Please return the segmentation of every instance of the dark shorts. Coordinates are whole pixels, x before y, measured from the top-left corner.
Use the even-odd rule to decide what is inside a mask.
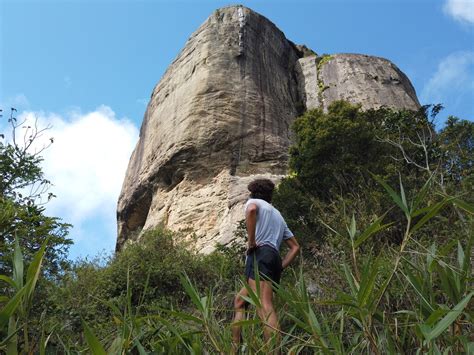
[[[273,281],[278,284],[280,281],[282,270],[282,263],[280,255],[278,251],[273,248],[269,246],[264,245],[259,247],[252,252],[247,256],[245,267],[245,274],[247,279],[251,279],[255,280],[255,269],[256,271],[255,262],[256,262],[258,266],[259,275],[264,279]]]

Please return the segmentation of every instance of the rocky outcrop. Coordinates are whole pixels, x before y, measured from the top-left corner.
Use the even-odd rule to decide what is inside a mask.
[[[388,60],[377,57],[358,54],[336,54],[319,57],[315,56],[304,57],[299,60],[301,71],[299,77],[303,87],[305,102],[307,109],[320,108],[326,109],[334,100],[345,100],[355,104],[361,104],[364,109],[377,108],[383,106],[416,110],[420,107],[415,91],[407,76]]]
[[[162,225],[173,230],[185,230],[195,233],[197,249],[204,252],[212,251],[216,242],[225,244],[230,241],[238,221],[243,218],[242,206],[247,196],[246,184],[256,176],[264,176],[278,181],[286,172],[289,146],[291,141],[291,122],[307,108],[325,107],[337,99],[346,99],[368,108],[383,104],[396,107],[415,108],[419,105],[412,87],[407,78],[391,63],[383,59],[358,55],[338,55],[322,58],[306,47],[293,45],[268,19],[240,5],[216,10],[189,39],[184,48],[168,69],[153,91],[141,128],[139,141],[132,155],[118,202],[118,229],[117,250],[121,249],[125,242],[137,238],[142,230]]]

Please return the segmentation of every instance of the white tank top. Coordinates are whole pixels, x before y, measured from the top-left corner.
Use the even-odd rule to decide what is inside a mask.
[[[279,251],[282,241],[294,237],[293,233],[291,232],[281,214],[276,208],[264,200],[260,199],[254,199],[250,198],[245,205],[245,212],[250,204],[255,204],[257,208],[256,237],[256,242],[257,246],[268,245]]]

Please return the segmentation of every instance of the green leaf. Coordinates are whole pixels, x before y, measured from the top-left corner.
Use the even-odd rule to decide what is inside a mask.
[[[465,260],[465,256],[464,251],[461,244],[459,240],[458,241],[458,252],[457,256],[459,268],[462,269],[463,269]]]
[[[352,295],[354,296],[358,294],[359,290],[359,286],[356,282],[354,277],[351,272],[348,265],[345,262],[343,265],[343,268],[345,275],[347,281],[351,290]]]
[[[256,325],[260,323],[261,321],[258,319],[246,319],[242,320],[235,322],[232,323],[233,326],[245,326]]]
[[[457,206],[470,214],[474,214],[474,206],[457,198],[454,199],[454,204]]]
[[[399,173],[400,194],[402,203],[403,203],[403,205],[406,209],[408,212],[408,206],[404,189],[402,182],[401,176]]]
[[[201,301],[201,298],[189,279],[189,278],[185,273],[184,275],[180,275],[180,280],[182,285],[185,289],[186,292],[195,306],[203,313],[205,310]]]
[[[437,269],[437,273],[440,279],[442,288],[444,292],[448,295],[453,303],[459,302],[460,296],[461,298],[460,289],[459,278],[457,274],[447,267],[442,267],[444,266],[439,265]]]
[[[420,228],[433,217],[437,215],[440,210],[450,201],[455,198],[451,197],[450,198],[446,198],[443,200],[433,205],[429,210],[413,227],[410,231],[412,234]]]
[[[40,355],[45,355],[46,353],[46,351],[47,345],[53,333],[52,331],[45,339],[45,335],[44,330],[42,330],[40,342],[39,347],[40,345]]]
[[[9,277],[5,275],[0,275],[0,281],[4,281],[8,283],[8,284],[16,289],[17,287],[17,286],[14,280]]]
[[[195,322],[199,324],[203,324],[205,322],[202,319],[187,313],[178,311],[170,310],[162,310],[180,319],[181,320],[187,320]]]
[[[385,216],[386,215],[383,215],[375,220],[372,224],[367,227],[362,234],[358,237],[354,243],[354,248],[357,248],[365,241],[370,237],[374,235],[378,232],[385,229],[390,226],[394,224],[392,223],[394,222],[382,225],[380,224]]]
[[[82,325],[84,330],[84,334],[87,342],[89,346],[89,348],[93,355],[106,355],[106,352],[104,348],[92,331],[87,325],[85,321],[82,320]]]
[[[401,272],[405,277],[409,283],[410,284],[421,299],[422,303],[425,307],[431,311],[434,311],[434,309],[430,303],[427,298],[428,296],[424,294],[421,285],[420,280],[416,278],[416,276],[412,274],[410,270],[407,269],[405,274]]]
[[[474,294],[474,291],[470,293],[460,302],[451,310],[449,311],[447,315],[443,318],[428,332],[426,334],[424,333],[426,340],[429,342],[435,339],[440,335],[457,319],[469,302]]]
[[[18,238],[15,238],[15,244],[13,260],[13,279],[16,285],[17,290],[21,289],[23,286],[23,278],[24,272],[23,257],[19,243]]]
[[[351,240],[353,241],[355,237],[356,233],[356,223],[354,214],[353,214],[351,219],[351,223],[349,229],[348,227],[348,232]]]
[[[425,214],[431,210],[432,206],[428,206],[423,208],[417,209],[413,209],[412,214],[411,212],[411,217],[413,218],[423,214]]]
[[[431,314],[426,321],[425,324],[431,327],[432,326],[442,317],[448,313],[450,311],[448,310],[440,308],[432,312]]]
[[[369,260],[366,266],[363,271],[358,297],[358,302],[361,307],[365,307],[369,300],[370,296],[374,296],[373,292],[372,292],[375,286],[375,283],[378,272],[379,266],[379,259],[376,259],[373,263]]]
[[[9,347],[12,344],[9,344],[10,340],[17,335],[17,333],[21,331],[22,329],[20,328],[18,328],[10,332],[7,337],[0,341],[0,350],[4,350],[1,348],[3,348],[8,344]]]
[[[407,217],[408,215],[409,217],[409,212],[407,207],[402,200],[398,194],[384,181],[379,177],[374,174],[371,175],[381,184],[391,197],[394,202],[400,207]]]
[[[418,209],[418,207],[420,204],[425,198],[429,190],[429,188],[431,185],[431,181],[434,175],[435,174],[431,174],[431,175],[420,190],[415,197],[414,202],[412,209],[412,211],[414,211]],[[412,217],[414,217],[413,213],[412,212]]]
[[[8,323],[10,318],[14,313],[15,311],[21,304],[23,297],[27,291],[27,286],[29,285],[25,285],[23,288],[18,291],[2,309],[0,312],[0,329],[4,329]]]
[[[40,274],[42,261],[49,239],[48,237],[43,243],[39,250],[35,255],[31,263],[28,268],[26,282],[30,285],[28,291],[27,298],[29,303],[32,298],[35,287]]]
[[[138,353],[141,355],[146,355],[149,353],[147,352],[146,351],[143,346],[138,339],[135,341],[135,345],[138,350]]]
[[[177,338],[188,350],[192,355],[193,351],[192,349],[184,339],[183,340],[182,334],[172,323],[162,317],[154,317],[156,318],[164,325],[165,325],[168,330],[174,334]]]

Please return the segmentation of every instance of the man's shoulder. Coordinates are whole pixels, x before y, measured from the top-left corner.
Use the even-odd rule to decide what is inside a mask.
[[[267,202],[265,200],[259,199],[251,198],[249,199],[248,199],[245,205],[245,209],[247,209],[249,205],[253,205],[252,204],[256,205],[258,209],[260,209],[264,210],[269,209],[271,205]]]
[[[249,198],[246,203],[246,205],[254,204],[258,205],[256,206],[263,204],[261,203],[266,203],[266,201],[259,199],[253,198]]]

